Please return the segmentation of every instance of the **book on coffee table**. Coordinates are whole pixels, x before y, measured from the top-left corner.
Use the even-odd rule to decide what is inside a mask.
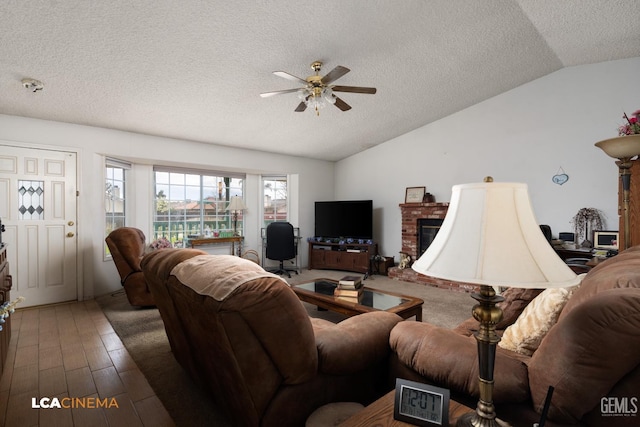
[[[346,289],[341,287],[341,285],[338,285],[334,291],[334,296],[341,297],[353,297],[357,298],[362,295],[363,291],[363,289],[360,285],[360,287],[356,289]]]
[[[336,296],[336,298],[342,301],[351,303],[356,304],[360,304],[361,300],[362,302],[362,297],[360,296],[355,297],[347,296]]]
[[[362,287],[362,276],[348,275],[350,276],[345,276],[338,281],[338,288],[345,289],[357,289]]]

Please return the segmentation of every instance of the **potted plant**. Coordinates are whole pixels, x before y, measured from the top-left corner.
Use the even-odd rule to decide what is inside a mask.
[[[594,230],[600,230],[604,229],[604,214],[596,208],[581,208],[573,218],[572,217],[571,224],[572,224],[578,241],[582,239],[581,247],[592,247],[593,245],[589,238]]]

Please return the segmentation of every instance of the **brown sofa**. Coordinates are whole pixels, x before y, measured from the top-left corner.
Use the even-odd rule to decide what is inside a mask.
[[[546,425],[640,426],[640,246],[635,246],[599,264],[588,273],[563,307],[557,321],[543,338],[538,348],[529,356],[498,347],[495,364],[494,400],[498,417],[516,426],[529,426],[538,421],[549,386],[554,388]],[[402,322],[392,330],[390,341],[392,351],[390,375],[438,385],[450,389],[455,396],[475,408],[479,394],[476,340],[472,335],[478,322],[471,318],[452,330],[436,327],[426,323]],[[496,328],[503,330],[517,319],[523,309],[540,291],[512,289],[505,291],[504,319]]]
[[[111,232],[106,238],[105,241],[108,246],[117,269],[129,303],[134,306],[156,306],[153,297],[148,287],[141,268],[140,263],[145,251],[145,237],[143,232],[137,228],[129,227],[121,227]]]
[[[309,317],[304,307],[285,281],[248,260],[228,255],[210,255],[195,249],[164,249],[147,255],[143,258],[142,267],[161,315],[172,350],[177,360],[196,381],[210,390],[217,404],[228,410],[230,419],[236,426],[303,426],[307,417],[316,409],[329,402],[349,401],[367,404],[384,393],[388,366],[390,331],[402,318],[386,312],[369,313],[349,318],[337,324]]]

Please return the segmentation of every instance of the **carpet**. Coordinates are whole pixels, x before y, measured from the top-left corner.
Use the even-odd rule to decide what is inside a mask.
[[[177,427],[209,426],[226,427],[233,425],[216,403],[211,395],[193,383],[188,375],[176,361],[172,354],[158,310],[154,308],[138,308],[130,306],[123,291],[95,298],[130,354],[173,419]],[[474,303],[469,294],[389,279],[387,276],[375,275],[365,279],[365,286],[418,297],[425,301],[423,308],[423,321],[449,328],[453,327],[470,316],[471,308]],[[326,278],[339,279],[347,273],[341,271],[321,270],[304,270],[298,275],[292,274],[292,279],[285,279],[291,284],[298,284],[318,278]],[[335,322],[343,320],[344,316],[338,313],[317,310],[315,306],[303,303],[311,317],[319,317]]]

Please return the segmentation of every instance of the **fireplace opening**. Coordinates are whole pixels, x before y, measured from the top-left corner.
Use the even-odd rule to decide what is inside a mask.
[[[424,253],[431,244],[440,229],[444,219],[418,219],[418,258]]]

